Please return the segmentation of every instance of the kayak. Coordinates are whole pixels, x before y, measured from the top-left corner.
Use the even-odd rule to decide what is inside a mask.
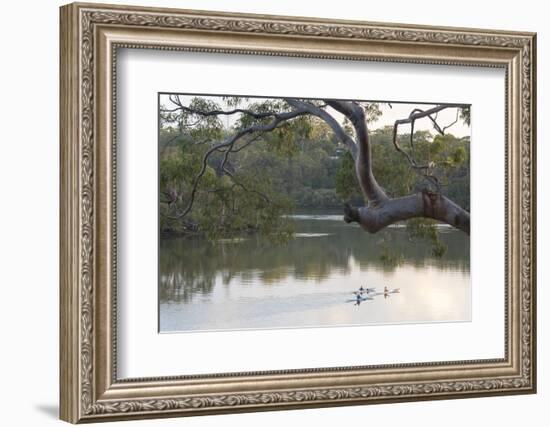
[[[370,301],[374,300],[374,298],[368,297],[361,297],[360,299],[354,298],[356,299],[350,299],[345,301],[348,302],[355,302],[359,301],[362,302],[366,301]]]
[[[395,294],[400,293],[400,289],[398,288],[390,290],[389,290],[385,292],[384,291],[373,294],[373,296],[379,296],[384,295]]]
[[[374,291],[377,289],[374,287],[370,288],[363,288],[363,290],[359,290],[351,292],[354,294],[361,293],[359,294],[369,293]]]

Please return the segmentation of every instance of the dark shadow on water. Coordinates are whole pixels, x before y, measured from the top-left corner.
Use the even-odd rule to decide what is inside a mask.
[[[34,407],[40,412],[41,412],[51,418],[58,419],[59,419],[59,408],[57,404],[39,404]]]

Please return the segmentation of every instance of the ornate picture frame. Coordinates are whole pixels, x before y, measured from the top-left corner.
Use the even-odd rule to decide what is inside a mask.
[[[360,22],[77,3],[61,7],[60,120],[61,149],[60,290],[60,418],[71,423],[269,410],[531,393],[536,392],[536,184],[535,180],[536,136],[536,35],[531,33]],[[365,61],[372,60],[398,63],[489,66],[506,70],[505,169],[505,284],[505,357],[498,359],[368,366],[346,366],[261,372],[223,373],[193,376],[117,379],[117,304],[116,281],[117,255],[116,216],[116,64],[118,48],[166,50]]]

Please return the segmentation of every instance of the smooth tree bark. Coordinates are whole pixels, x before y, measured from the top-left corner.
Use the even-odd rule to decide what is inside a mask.
[[[412,218],[431,218],[450,225],[470,235],[470,214],[439,192],[431,192],[427,190],[404,197],[394,198],[389,198],[377,182],[372,172],[372,156],[366,117],[363,108],[354,102],[327,101],[328,105],[346,116],[352,124],[356,132],[357,155],[355,159],[356,173],[363,193],[368,202],[367,206],[356,208],[346,205],[344,220],[348,222],[358,222],[362,228],[370,233],[375,233],[389,225]],[[446,108],[448,106],[439,106],[429,112],[414,112],[415,116],[411,123],[415,120]],[[394,135],[394,144],[397,144],[397,134],[395,130]],[[408,160],[414,162],[414,167],[419,167],[409,155]]]
[[[345,206],[344,220],[349,223],[352,222],[358,222],[362,228],[370,233],[375,233],[389,225],[405,220],[413,218],[431,218],[450,225],[464,232],[469,235],[470,231],[470,214],[452,201],[446,197],[438,193],[426,191],[402,197],[389,199],[375,206],[368,206],[356,208],[349,205]]]
[[[355,161],[355,171],[364,197],[367,202],[365,206],[355,207],[346,204],[344,208],[344,219],[347,223],[356,222],[367,232],[375,233],[392,224],[414,218],[430,218],[452,226],[470,235],[470,213],[459,206],[441,193],[437,177],[431,175],[430,165],[418,164],[412,156],[400,147],[397,141],[397,127],[402,124],[411,124],[411,146],[415,120],[426,117],[433,122],[436,131],[443,135],[448,126],[442,128],[438,125],[434,114],[447,108],[461,108],[461,105],[446,104],[437,106],[425,111],[416,108],[407,118],[396,121],[394,126],[393,143],[397,151],[402,153],[411,166],[437,187],[437,191],[424,190],[404,197],[390,198],[379,184],[373,174],[372,153],[365,110],[361,105],[353,101],[323,100],[316,102],[293,98],[285,98],[286,103],[292,108],[288,111],[260,113],[240,108],[228,111],[201,111],[182,104],[177,96],[170,100],[177,106],[173,110],[163,110],[169,112],[181,111],[205,117],[215,115],[246,114],[255,119],[270,120],[266,123],[251,125],[209,149],[203,159],[202,168],[194,181],[190,199],[185,209],[170,218],[176,219],[184,217],[191,210],[199,182],[206,168],[209,156],[216,151],[224,153],[222,168],[230,178],[235,179],[225,166],[230,155],[241,150],[257,139],[259,135],[273,130],[285,122],[304,115],[313,115],[324,121],[332,130],[336,136],[349,151]],[[349,134],[329,111],[328,107],[344,115],[353,126],[354,134]]]

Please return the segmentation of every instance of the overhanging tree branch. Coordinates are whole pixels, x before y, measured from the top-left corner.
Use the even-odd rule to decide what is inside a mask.
[[[355,161],[355,171],[364,196],[368,202],[367,206],[356,208],[347,205],[345,209],[345,222],[358,222],[364,230],[374,233],[396,222],[418,217],[431,218],[448,224],[469,234],[470,226],[470,214],[439,192],[426,191],[397,198],[390,198],[378,183],[373,173],[372,147],[370,142],[365,109],[358,102],[323,99],[322,103],[293,98],[283,99],[293,110],[281,112],[272,111],[258,112],[243,108],[228,110],[214,109],[206,111],[185,106],[178,97],[172,101],[182,113],[187,113],[205,117],[222,115],[245,114],[256,120],[255,124],[239,130],[223,142],[213,145],[203,156],[200,170],[193,180],[189,200],[184,210],[168,217],[172,219],[181,219],[191,211],[200,181],[206,171],[209,158],[215,151],[223,153],[221,171],[232,179],[234,184],[246,191],[255,192],[266,201],[267,196],[243,185],[233,175],[226,167],[230,154],[239,152],[257,140],[265,133],[273,130],[283,123],[301,116],[310,115],[318,117],[326,123],[351,154]],[[422,174],[439,188],[437,178],[430,174],[431,164],[419,164],[414,157],[400,146],[397,135],[399,125],[411,124],[411,148],[414,148],[413,137],[415,121],[425,117],[431,120],[436,131],[442,134],[458,120],[445,127],[438,126],[435,114],[447,108],[463,108],[458,104],[437,105],[427,110],[414,109],[408,117],[394,122],[393,144],[397,151],[404,155],[412,168]],[[356,135],[350,135],[336,118],[326,110],[328,106],[345,116],[351,122]],[[239,147],[235,144],[246,137],[250,137]]]
[[[328,124],[337,137],[348,149],[353,158],[355,159],[357,155],[357,146],[355,142],[344,130],[335,118],[322,108],[308,102],[292,98],[285,98],[285,101],[290,105],[297,109],[304,110],[313,115],[321,119]]]
[[[202,160],[201,168],[194,179],[188,204],[184,210],[174,215],[167,215],[166,218],[175,220],[180,219],[187,215],[191,210],[193,206],[199,183],[207,169],[209,157],[216,151],[227,148],[224,158],[224,167],[229,153],[234,146],[236,142],[245,136],[259,132],[266,132],[274,130],[281,123],[309,113],[305,110],[295,110],[288,112],[275,114],[273,120],[269,123],[265,125],[253,125],[239,131],[234,135],[230,137],[224,142],[211,147],[205,154]]]
[[[232,115],[240,113],[248,115],[256,119],[262,119],[276,116],[281,113],[271,111],[263,112],[258,112],[248,109],[237,108],[230,110],[222,110],[216,109],[207,111],[183,105],[178,95],[174,97],[170,96],[169,100],[177,106],[172,109],[161,108],[161,112],[166,113],[173,113],[179,111],[186,112],[200,116],[207,117],[225,115]]]
[[[346,204],[344,220],[347,222],[356,222],[360,224],[362,228],[370,233],[375,233],[388,226],[397,222],[414,218],[430,218],[450,225],[470,235],[470,214],[459,206],[446,197],[440,194],[427,191],[422,192],[403,197],[390,199],[375,208],[363,207],[356,208]]]
[[[380,186],[373,175],[372,166],[372,156],[366,117],[364,109],[355,102],[330,100],[324,100],[328,105],[338,111],[349,119],[355,129],[358,151],[355,161],[356,174],[362,191],[370,206],[374,207],[383,203],[388,200],[388,196]]]
[[[411,150],[414,150],[414,127],[415,121],[424,118],[428,118],[431,120],[435,130],[443,136],[446,130],[458,122],[459,114],[459,108],[464,106],[460,104],[447,104],[434,107],[427,110],[414,109],[407,118],[395,120],[393,130],[393,144],[396,150],[406,158],[410,166],[424,178],[429,182],[434,185],[439,193],[441,190],[441,186],[437,177],[430,172],[432,164],[418,164],[415,158],[401,147],[398,141],[398,129],[399,125],[410,123],[411,127],[410,132],[410,140]],[[437,122],[437,114],[448,108],[457,108],[457,115],[455,121],[445,127],[441,128]]]
[[[326,103],[349,118],[353,125],[357,135],[359,151],[356,162],[356,172],[364,193],[368,198],[373,198],[377,202],[364,207],[356,208],[346,205],[344,218],[346,222],[358,222],[364,230],[374,233],[396,222],[418,217],[431,218],[448,224],[468,234],[470,230],[470,214],[439,192],[435,193],[427,191],[404,197],[390,199],[382,191],[383,197],[376,190],[377,183],[372,173],[371,153],[367,127],[363,109],[354,102],[328,101]],[[444,109],[451,107],[451,105],[441,105],[425,111],[418,111],[411,113],[407,119],[395,121],[393,140],[395,148],[404,155],[415,170],[429,169],[429,165],[419,165],[416,160],[400,147],[397,140],[397,128],[399,124],[411,123],[423,117],[428,117]],[[433,177],[434,181],[439,189],[437,178]]]

